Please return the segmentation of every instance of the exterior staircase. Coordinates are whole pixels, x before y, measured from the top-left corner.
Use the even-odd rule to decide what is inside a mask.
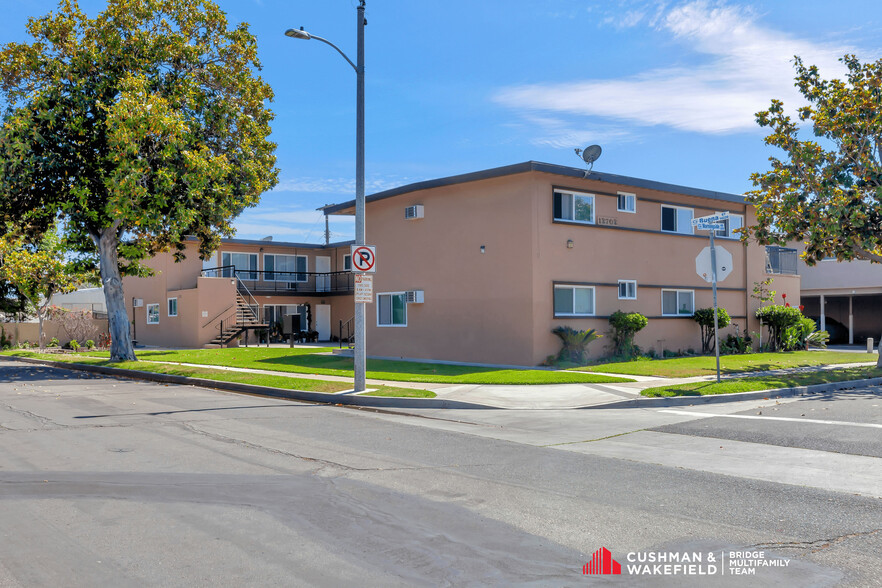
[[[241,293],[237,291],[236,298],[235,311],[229,315],[226,319],[221,320],[218,326],[219,333],[215,338],[210,341],[209,345],[214,345],[223,346],[233,339],[237,337],[244,331],[248,329],[269,329],[269,324],[261,322],[254,307],[250,305]]]

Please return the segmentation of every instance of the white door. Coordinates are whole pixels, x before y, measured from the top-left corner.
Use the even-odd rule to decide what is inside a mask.
[[[317,304],[315,307],[316,315],[315,319],[316,329],[318,332],[318,341],[326,341],[330,340],[331,334],[331,306]]]
[[[316,265],[315,270],[317,274],[316,277],[316,292],[326,292],[330,290],[330,276],[328,275],[330,271],[331,259],[329,256],[317,256],[315,263]]]

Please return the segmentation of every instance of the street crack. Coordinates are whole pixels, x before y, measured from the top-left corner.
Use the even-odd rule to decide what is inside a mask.
[[[850,539],[871,536],[879,533],[882,529],[877,528],[872,530],[846,534],[830,538],[801,542],[776,542],[764,543],[747,546],[748,549],[790,549],[809,550],[814,553]]]

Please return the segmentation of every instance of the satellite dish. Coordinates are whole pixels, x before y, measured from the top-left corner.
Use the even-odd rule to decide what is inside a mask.
[[[583,150],[578,148],[575,149],[575,153],[589,166],[585,173],[585,177],[587,177],[589,172],[593,169],[593,163],[600,157],[602,150],[599,145],[592,145],[587,147]]]

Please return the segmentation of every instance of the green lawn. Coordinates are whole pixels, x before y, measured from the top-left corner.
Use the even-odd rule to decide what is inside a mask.
[[[841,368],[837,369],[776,376],[760,376],[740,378],[725,380],[719,383],[714,382],[697,382],[675,385],[654,387],[643,390],[642,395],[651,397],[694,396],[737,393],[742,392],[758,391],[826,383],[882,377],[882,368],[868,367]]]
[[[729,374],[823,365],[869,362],[875,362],[878,354],[855,353],[828,351],[795,351],[797,352],[763,353],[721,356],[720,360],[721,372]],[[642,359],[634,361],[602,364],[573,368],[572,371],[602,372],[620,374],[668,377],[688,377],[708,375],[714,375],[716,371],[715,356],[700,356],[698,357],[685,357],[661,360]]]
[[[134,362],[112,362],[92,354],[42,354],[25,351],[3,352],[3,355],[31,357],[53,361],[88,364],[109,367],[222,381],[258,385],[283,389],[327,393],[334,393],[352,389],[352,384],[345,382],[316,380],[312,379],[228,371],[205,368],[138,361]],[[432,391],[386,386],[382,386],[367,395],[378,396],[432,398],[436,396]]]
[[[293,373],[304,373],[353,377],[353,361],[350,357],[321,354],[331,348],[256,348],[243,348],[183,350],[143,350],[136,352],[140,360],[188,363],[257,369]],[[480,384],[536,384],[626,382],[631,379],[580,372],[520,369],[510,369],[388,360],[367,360],[367,378],[380,380],[437,383]],[[87,354],[107,357],[107,352]]]

